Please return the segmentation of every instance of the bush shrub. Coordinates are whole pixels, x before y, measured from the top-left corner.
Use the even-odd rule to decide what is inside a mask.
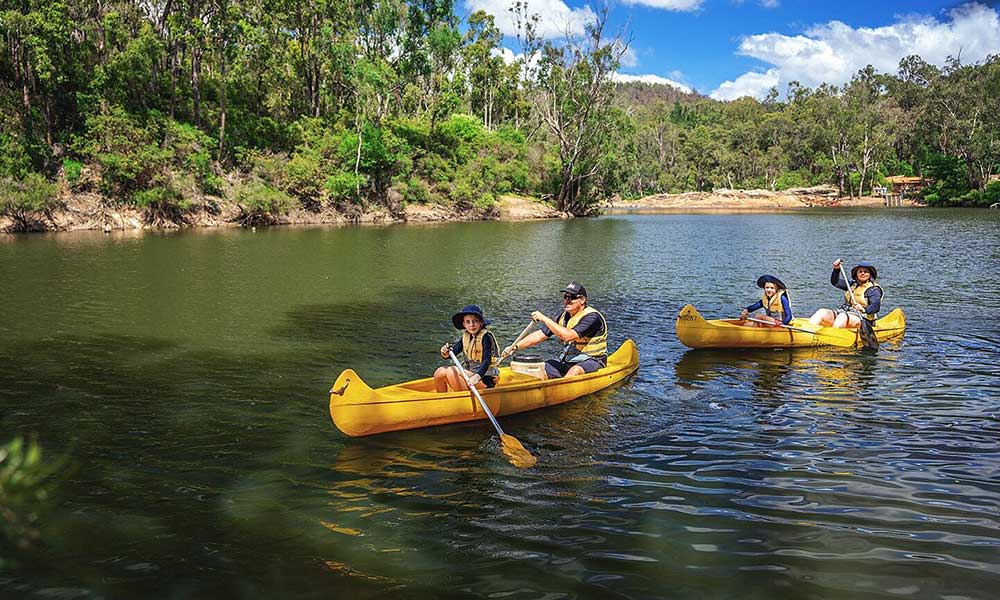
[[[185,213],[189,211],[194,207],[194,203],[189,199],[185,199],[180,191],[169,183],[163,183],[137,192],[133,197],[133,203],[138,207],[144,209],[146,222],[152,224],[175,223],[186,223]]]
[[[21,181],[8,179],[0,180],[0,215],[10,218],[13,223],[12,230],[17,231],[43,231],[47,229],[45,221],[51,219],[50,213],[58,204],[57,196],[58,192],[58,185],[47,181],[44,176],[36,173],[30,173]]]
[[[405,185],[402,191],[403,198],[405,202],[409,203],[426,204],[430,199],[430,191],[428,185],[420,179],[412,176]]]
[[[12,136],[4,134],[0,134],[0,178],[8,177],[18,179],[24,178],[30,170],[31,166],[30,156],[16,138]]]
[[[82,163],[69,158],[63,160],[63,173],[66,180],[70,187],[75,187],[80,179],[82,171]]]
[[[775,180],[775,190],[781,191],[793,188],[802,187],[807,187],[809,183],[806,175],[797,171],[783,171]]]
[[[194,176],[201,191],[207,194],[220,195],[222,188],[222,180],[217,174],[211,152],[216,142],[201,130],[189,124],[166,119],[164,146],[171,152],[174,166],[178,169]]]
[[[303,205],[308,208],[314,210],[318,209],[323,199],[325,178],[322,160],[319,154],[307,148],[300,147],[287,163],[285,173],[285,191],[299,198]]]
[[[240,212],[236,220],[240,225],[245,227],[274,224],[282,216],[286,214],[295,204],[295,200],[282,191],[272,187],[261,181],[250,181],[238,185],[234,191],[234,196]]]
[[[366,184],[366,179],[364,175],[360,174],[356,175],[352,172],[338,171],[327,177],[324,186],[326,191],[332,201],[338,204],[347,203],[359,203],[361,199],[359,193],[359,189],[362,189]]]
[[[983,192],[982,192],[980,204],[984,206],[989,206],[1000,201],[1000,181],[994,181],[987,184]]]
[[[43,452],[36,440],[26,441],[20,435],[0,446],[0,545],[5,551],[0,557],[0,572],[16,564],[17,549],[22,551],[34,548],[42,537],[42,526],[48,512],[53,506],[53,493],[56,483],[56,475],[65,465],[65,459],[43,462]]]
[[[476,195],[474,188],[466,181],[460,180],[452,183],[449,194],[454,205],[460,210],[467,210],[472,207]]]
[[[496,210],[496,197],[491,193],[483,191],[476,196],[473,202],[473,207],[481,212],[485,216],[489,216],[495,214]]]
[[[170,149],[161,148],[157,141],[160,137],[157,120],[153,119],[144,124],[121,108],[113,106],[86,119],[86,133],[73,144],[80,155],[93,159],[100,167],[100,187],[102,192],[109,197],[130,201],[135,192],[151,187],[156,180],[162,179],[173,155]]]

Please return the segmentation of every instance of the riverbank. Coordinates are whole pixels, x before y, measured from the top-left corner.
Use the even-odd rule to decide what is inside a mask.
[[[114,205],[107,202],[100,195],[84,193],[70,195],[64,198],[59,207],[39,222],[39,229],[46,231],[72,231],[99,230],[107,231],[154,230],[187,228],[240,227],[241,210],[236,203],[222,198],[206,198],[174,219],[151,218],[147,210],[131,205]],[[384,206],[368,210],[357,206],[341,209],[327,206],[315,211],[299,207],[273,217],[273,225],[307,225],[386,224],[408,222],[438,222],[480,220],[525,220],[559,218],[567,218],[567,215],[534,198],[503,194],[489,210],[474,208],[460,210],[453,206],[433,203],[421,204],[406,204],[396,199],[399,210],[391,211]],[[10,218],[0,217],[0,234],[9,232],[13,223]]]
[[[390,203],[401,208],[393,211],[383,206],[371,209],[355,206],[340,209],[329,206],[314,211],[299,207],[273,217],[272,225],[322,225],[377,224],[495,220],[509,221],[564,218],[570,216],[534,198],[514,195],[501,195],[491,209],[472,208],[461,210],[452,205],[433,203],[407,204],[394,197]],[[153,230],[189,228],[239,227],[242,211],[237,203],[222,198],[206,197],[175,219],[150,218],[150,212],[132,205],[113,205],[97,194],[70,194],[39,225],[47,231],[118,230]],[[689,192],[673,194],[656,194],[632,200],[613,199],[607,207],[613,210],[729,211],[734,210],[772,210],[841,207],[884,207],[883,197],[840,197],[831,185],[781,191],[720,189],[709,192]],[[0,216],[0,233],[11,231],[12,220]],[[905,198],[901,206],[912,207],[924,205]]]
[[[709,192],[689,192],[674,194],[656,194],[633,200],[619,200],[612,202],[611,207],[617,209],[710,210],[753,210],[792,209],[822,207],[884,207],[884,199],[880,196],[856,197],[846,197],[838,196],[836,188],[829,186],[817,186],[808,188],[795,188],[782,191],[758,190],[740,190],[720,189]],[[903,199],[902,206],[910,207],[923,205],[909,199]]]

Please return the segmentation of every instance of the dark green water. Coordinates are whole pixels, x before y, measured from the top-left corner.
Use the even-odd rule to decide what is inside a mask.
[[[1,548],[0,595],[31,598],[347,597],[634,598],[990,598],[1000,586],[1000,425],[998,418],[1000,211],[900,210],[723,215],[614,215],[592,220],[174,233],[127,236],[84,234],[0,238],[0,442],[34,433],[50,458],[68,460],[34,549]],[[572,278],[583,283],[608,319],[614,348],[627,336],[637,340],[642,357],[639,372],[624,384],[566,405],[503,419],[503,425],[539,457],[537,468],[519,471],[499,456],[498,442],[486,422],[350,439],[336,431],[327,412],[327,390],[341,369],[353,367],[374,387],[430,374],[441,363],[435,349],[455,335],[448,317],[469,301],[483,305],[502,341],[512,340],[534,309],[556,312],[560,288]],[[903,306],[909,319],[906,337],[873,356],[850,352],[722,352],[685,350],[674,335],[674,316],[689,301],[708,318],[730,316],[757,298],[756,276],[774,272],[789,285],[797,314],[838,303],[838,292],[827,283],[831,260],[874,260],[890,307]]]

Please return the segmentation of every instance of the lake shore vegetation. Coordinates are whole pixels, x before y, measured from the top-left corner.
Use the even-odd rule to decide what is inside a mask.
[[[787,94],[722,102],[666,86],[615,82],[614,75],[629,44],[624,32],[610,37],[603,12],[580,39],[539,40],[536,17],[514,2],[520,53],[505,53],[492,15],[479,11],[462,20],[453,0],[321,1],[303,4],[276,0],[113,0],[96,4],[79,0],[0,0],[0,220],[11,231],[58,229],[75,202],[95,226],[112,221],[107,215],[134,211],[143,227],[228,223],[248,226],[330,219],[361,221],[376,212],[391,220],[407,219],[407,206],[438,207],[448,215],[497,218],[502,195],[535,197],[565,215],[595,214],[610,199],[729,188],[787,189],[829,183],[845,197],[869,195],[892,174],[925,178],[922,201],[935,206],[985,206],[1000,201],[1000,112],[992,106],[1000,90],[1000,56],[969,65],[955,58],[941,68],[912,55],[902,61],[895,75],[864,68],[844,87],[790,85]]]

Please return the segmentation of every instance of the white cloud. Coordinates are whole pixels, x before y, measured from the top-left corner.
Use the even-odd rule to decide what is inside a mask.
[[[973,2],[949,11],[944,21],[925,15],[901,17],[895,24],[874,28],[853,28],[837,20],[815,26],[796,36],[771,33],[748,36],[742,40],[738,53],[758,59],[773,66],[765,73],[753,72],[745,73],[733,81],[726,81],[710,94],[715,99],[731,99],[745,95],[762,97],[772,85],[783,86],[794,80],[811,87],[825,82],[840,85],[850,80],[855,73],[870,63],[880,72],[895,73],[902,58],[915,53],[931,64],[943,65],[948,56],[961,56],[963,62],[970,63],[980,61],[990,54],[1000,52],[1000,15],[995,9]]]
[[[688,12],[697,10],[703,2],[703,0],[622,0],[623,4],[634,5],[641,5],[678,12]]]
[[[652,74],[636,75],[631,75],[619,73],[615,73],[612,77],[614,81],[623,83],[634,82],[639,82],[651,84],[655,84],[668,85],[676,88],[685,93],[691,93],[693,90],[688,86],[679,82]]]
[[[568,34],[575,35],[583,34],[585,26],[596,21],[596,15],[589,5],[574,9],[570,8],[561,0],[522,0],[527,6],[527,15],[539,15],[536,34],[545,39],[564,37]],[[514,3],[509,0],[465,0],[465,8],[471,12],[482,10],[494,16],[496,26],[507,36],[514,36],[518,33],[511,8]]]
[[[763,97],[770,88],[779,84],[780,75],[778,69],[771,69],[764,73],[749,72],[740,76],[734,81],[726,81],[709,95],[713,98],[719,100],[732,100],[746,96]]]
[[[639,61],[638,56],[634,49],[630,46],[625,48],[620,58],[620,65],[627,68],[633,68],[639,65]],[[623,44],[622,40],[616,39],[611,42],[615,47],[616,49],[620,49]]]
[[[760,3],[762,7],[769,8],[777,8],[780,4],[779,0],[761,0]]]

